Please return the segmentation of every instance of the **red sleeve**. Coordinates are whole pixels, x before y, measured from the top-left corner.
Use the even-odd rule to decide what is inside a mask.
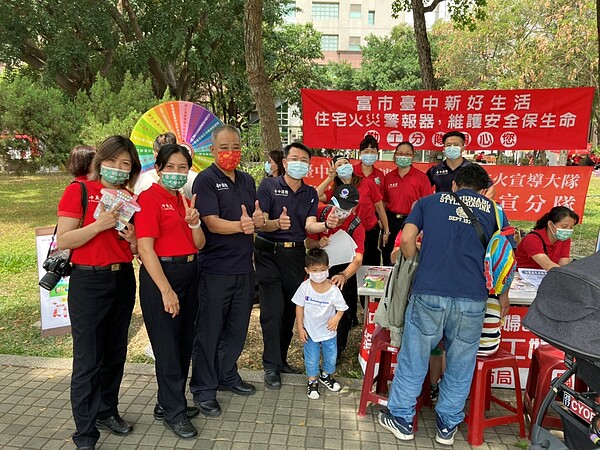
[[[421,177],[421,187],[422,197],[427,196],[434,193],[434,189],[430,182],[429,178],[423,173],[424,177]]]
[[[83,213],[83,209],[81,199],[81,187],[80,183],[71,183],[65,190],[58,206],[58,216],[68,217],[70,218],[81,219]]]
[[[522,240],[519,245],[522,249],[527,257],[530,258],[535,255],[541,254],[545,254],[541,237],[537,235],[531,234],[527,234]]]
[[[137,238],[151,237],[156,238],[160,237],[159,222],[160,211],[156,202],[153,197],[153,189],[149,188],[141,193],[137,201],[141,208],[141,210],[136,213],[136,225],[135,229]]]
[[[395,239],[394,246],[395,247],[399,247],[401,246],[401,242],[402,230],[400,230],[397,235]]]
[[[368,182],[368,185],[371,197],[373,201],[373,205],[383,200],[383,196],[382,193],[378,187],[372,180],[364,178],[362,182]]]
[[[560,254],[559,258],[570,258],[571,244],[571,239],[568,240],[563,242],[561,248]]]
[[[326,199],[324,203],[329,203],[333,195],[334,191],[332,185],[329,185],[325,191],[324,194],[326,197]],[[319,212],[320,214],[320,211]]]

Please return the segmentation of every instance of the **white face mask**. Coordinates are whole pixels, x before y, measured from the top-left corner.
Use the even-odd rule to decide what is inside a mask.
[[[328,269],[327,271],[317,272],[310,272],[309,275],[310,280],[316,283],[321,283],[325,281],[329,276],[329,274]]]

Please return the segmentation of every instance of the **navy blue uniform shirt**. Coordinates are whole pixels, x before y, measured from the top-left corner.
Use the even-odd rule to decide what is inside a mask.
[[[235,183],[214,164],[199,173],[194,182],[192,192],[197,195],[196,200],[196,206],[201,216],[215,215],[222,219],[233,221],[239,221],[242,214],[241,205],[245,205],[249,216],[253,214],[255,208],[256,190],[254,179],[247,173],[235,170]],[[207,273],[222,274],[246,274],[253,271],[252,257],[254,246],[252,234],[248,235],[241,232],[234,234],[226,235],[211,233],[203,222],[202,226],[206,237],[206,243],[203,249],[199,252],[198,263],[201,269]]]
[[[259,236],[270,240],[283,242],[287,241],[302,242],[306,237],[305,226],[307,218],[311,216],[317,217],[318,195],[315,189],[303,182],[299,189],[295,192],[289,187],[282,176],[277,177],[264,178],[258,189],[258,197],[262,211],[268,213],[271,220],[277,219],[281,216],[284,206],[287,207],[287,213],[290,217],[292,227],[288,230],[277,230],[273,232],[258,232]]]
[[[488,294],[483,270],[484,264],[485,249],[468,217],[450,193],[436,193],[418,200],[405,223],[414,224],[423,234],[419,264],[413,283],[412,292],[416,294],[466,298],[478,301],[486,301]],[[496,229],[496,218],[492,201],[470,189],[462,189],[455,192],[467,206],[471,209],[482,225],[487,241]],[[501,218],[503,226],[508,226],[508,221],[504,213]]]
[[[435,187],[436,192],[452,192],[452,183],[455,179],[456,173],[459,169],[473,163],[466,159],[464,159],[460,166],[453,170],[447,165],[447,161],[445,160],[431,167],[427,170],[426,174],[430,181],[431,185]],[[490,177],[488,188],[492,186],[493,182]]]

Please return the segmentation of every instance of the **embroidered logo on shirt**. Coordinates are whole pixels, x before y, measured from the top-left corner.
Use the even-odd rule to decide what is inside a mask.
[[[398,183],[390,183],[389,185],[388,183],[388,188],[394,188],[398,187]]]
[[[172,204],[164,203],[162,204],[161,205],[161,209],[164,211],[175,211],[175,209]]]
[[[215,188],[220,191],[221,190],[228,190],[229,188],[228,184],[226,183],[216,183]]]
[[[374,180],[377,185],[380,185],[381,183],[380,177],[375,177],[375,179]]]
[[[97,203],[100,201],[101,197],[101,195],[97,195],[91,194],[89,195],[88,196],[88,202],[93,203]]]
[[[274,191],[274,195],[277,196],[285,196],[285,197],[289,196],[289,191],[286,189],[275,189]]]

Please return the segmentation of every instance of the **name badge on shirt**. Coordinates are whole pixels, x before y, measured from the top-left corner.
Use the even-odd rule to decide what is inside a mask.
[[[275,196],[279,196],[288,197],[289,195],[289,191],[286,189],[276,189],[274,190],[274,194]]]

